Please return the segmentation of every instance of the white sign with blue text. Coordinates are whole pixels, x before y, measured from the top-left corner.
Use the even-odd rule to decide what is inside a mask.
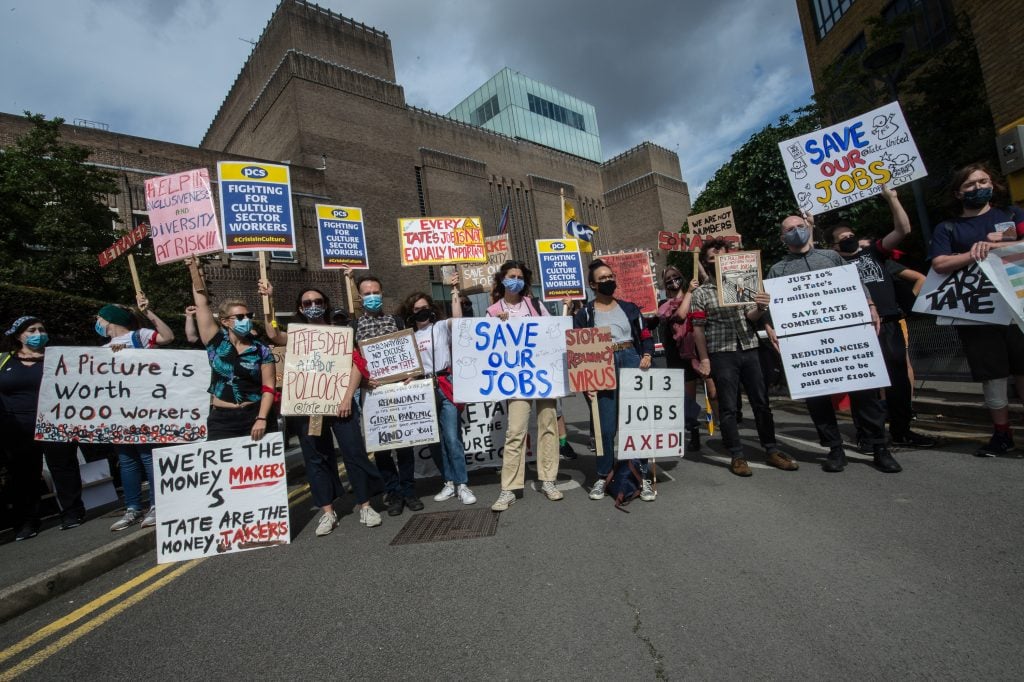
[[[541,399],[564,397],[567,393],[565,331],[573,326],[569,316],[550,317],[509,318],[506,322],[496,318],[469,318],[453,319],[452,342],[454,397],[456,401],[465,403],[486,402],[508,399]]]

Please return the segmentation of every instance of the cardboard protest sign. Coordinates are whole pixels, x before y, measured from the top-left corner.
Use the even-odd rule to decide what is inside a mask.
[[[386,383],[398,381],[423,374],[423,367],[413,329],[404,329],[399,331],[365,340],[359,343],[360,352],[366,361],[369,378],[379,383]]]
[[[321,258],[321,264],[324,269],[334,269],[346,267],[353,269],[369,269],[368,257],[362,208],[316,204],[316,210]]]
[[[366,391],[362,409],[365,445],[368,452],[415,446],[439,442],[440,437],[438,423],[437,406],[432,379],[423,379],[407,383],[395,383],[382,386]]]
[[[1011,321],[1010,309],[1005,300],[975,262],[968,267],[946,274],[942,274],[930,270],[913,307],[914,312],[929,314],[987,324],[1006,325]]]
[[[760,251],[741,251],[729,253],[721,253],[716,256],[716,264],[715,271],[719,304],[723,306],[737,306],[746,305],[754,301],[754,296],[762,290]]]
[[[636,251],[611,254],[602,254],[598,257],[607,264],[616,275],[617,286],[614,298],[631,302],[639,306],[643,315],[657,314],[658,302],[649,251]]]
[[[691,252],[700,251],[705,239],[698,235],[693,235],[679,232],[667,231],[659,231],[659,249],[668,251]],[[716,235],[707,238],[721,239],[737,246],[741,243],[741,237],[738,235]]]
[[[467,404],[459,414],[460,431],[468,471],[501,467],[507,428],[507,401],[502,401]],[[415,449],[415,469],[417,478],[426,478],[441,476],[432,458],[429,446],[423,445]],[[529,431],[525,445],[527,462],[535,461],[535,454],[532,446],[534,439],[530,434],[536,434],[536,413],[531,411]]]
[[[717,238],[735,237],[738,241],[740,236],[735,225],[732,208],[726,207],[688,216],[687,221],[690,234],[694,236],[700,236],[704,241]]]
[[[497,318],[461,318],[452,320],[454,392],[455,401],[468,403],[516,398],[530,399],[563,397],[566,393],[565,331],[573,326],[569,316],[510,318],[505,322]]]
[[[579,242],[575,239],[540,239],[536,243],[543,301],[562,300],[586,300],[585,280],[582,259],[579,249]]]
[[[283,435],[276,432],[266,434],[259,442],[244,437],[157,449],[153,451],[156,506],[161,510],[157,522],[157,563],[166,563],[286,544],[290,543],[290,525]]]
[[[607,327],[571,329],[566,330],[566,360],[570,390],[574,392],[581,392],[616,389],[617,384],[614,361],[614,352],[611,329]]]
[[[490,291],[492,287],[494,274],[498,272],[503,264],[511,258],[511,253],[507,234],[504,234],[485,238],[485,249],[487,253],[487,264],[466,264],[458,266],[459,286],[460,291],[465,294],[470,294]]]
[[[119,257],[127,252],[133,247],[140,243],[148,236],[150,229],[147,224],[143,223],[130,230],[109,247],[101,252],[98,256],[100,267],[106,267]]]
[[[429,265],[441,265],[453,263],[488,263],[481,219],[477,217],[425,217],[421,218],[398,218],[400,245],[402,266]]]
[[[78,347],[53,347],[47,349],[37,409],[35,439],[47,441],[76,441],[94,443],[157,444],[191,442],[206,439],[209,402],[210,369],[205,351],[125,349],[115,352],[111,348]]]
[[[1024,312],[1022,312],[1022,303],[1024,303],[1024,242],[990,251],[986,259],[978,264],[982,271],[999,293],[1014,321],[1024,330]]]
[[[838,330],[827,330],[789,336],[779,336],[779,342],[782,361],[792,399],[799,399],[884,387],[891,385],[873,324],[860,324]]]
[[[281,413],[285,415],[334,415],[348,388],[351,380],[352,351],[354,347],[353,331],[350,327],[298,324],[290,324],[288,330],[282,382],[282,396]]]
[[[763,285],[771,297],[770,308],[774,328],[780,337],[794,334],[833,329],[872,321],[870,313],[855,264],[841,266],[764,280]]]
[[[145,180],[146,206],[149,214],[155,259],[158,264],[180,261],[190,257],[222,251],[220,232],[212,195],[210,178],[207,168],[201,168]]]
[[[852,204],[880,193],[882,183],[897,187],[922,177],[927,173],[898,102],[893,102],[838,124],[778,143],[793,192],[801,211],[817,214]]]
[[[224,162],[218,162],[220,204],[224,235],[224,251],[294,251],[296,242],[291,197],[289,166],[252,162]]]
[[[654,369],[642,370],[623,368],[621,372],[618,393],[619,406],[616,454],[619,459],[640,459],[683,456],[685,419],[683,414],[684,374],[683,369]]]

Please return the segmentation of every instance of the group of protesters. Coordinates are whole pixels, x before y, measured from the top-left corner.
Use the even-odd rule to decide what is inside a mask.
[[[700,450],[700,421],[696,401],[698,383],[717,405],[717,422],[733,475],[748,477],[752,472],[739,433],[741,391],[745,393],[766,463],[785,472],[799,469],[797,461],[779,448],[766,377],[778,357],[768,293],[756,292],[745,305],[721,305],[715,278],[716,259],[733,245],[714,238],[701,245],[698,273],[686,284],[679,268],[667,267],[661,277],[667,297],[658,310],[668,367],[684,370],[688,451]],[[883,186],[882,196],[890,208],[894,226],[881,238],[868,239],[861,226],[835,225],[825,239],[830,248],[814,248],[814,222],[809,214],[784,217],[778,234],[788,253],[768,270],[769,279],[855,263],[860,277],[889,377],[884,400],[877,389],[848,392],[858,446],[870,453],[879,472],[899,473],[902,469],[889,448],[929,448],[937,442],[912,430],[912,388],[905,323],[895,295],[892,253],[912,228],[894,189]],[[372,499],[383,492],[382,508],[390,517],[425,508],[415,491],[415,452],[410,446],[368,455],[361,426],[360,393],[376,387],[357,346],[353,353],[352,378],[333,416],[322,418],[322,430],[311,429],[308,416],[290,418],[299,440],[313,503],[322,510],[314,533],[327,536],[339,525],[335,505],[345,492],[338,469],[338,449],[351,486],[359,522],[370,528],[383,523]],[[44,459],[52,477],[64,530],[79,526],[85,518],[76,444],[35,440],[35,420],[47,337],[44,320],[27,314],[13,321],[3,334],[7,352],[0,357],[0,404],[17,541],[35,537],[40,527],[40,478]],[[413,329],[425,377],[433,380],[441,439],[429,449],[443,480],[434,501],[478,502],[469,483],[451,372],[451,322],[427,292],[409,292],[394,315],[384,312],[382,280],[368,273],[355,281],[363,312],[356,317],[332,307],[328,294],[314,287],[303,288],[295,302],[295,320],[313,325],[351,325],[357,345],[406,328]],[[194,289],[194,304],[186,313],[186,335],[205,347],[211,369],[208,440],[248,436],[257,441],[276,426],[276,381],[271,343],[285,346],[288,337],[267,314],[264,319],[265,342],[256,332],[253,313],[243,300],[223,300],[214,310],[206,293]],[[928,252],[935,270],[943,274],[967,267],[1024,234],[1024,210],[995,203],[1004,190],[990,169],[976,163],[958,171],[949,190],[957,215],[937,227]],[[525,486],[530,417],[536,415],[536,473],[539,491],[551,502],[564,498],[557,482],[560,459],[574,457],[567,445],[559,400],[508,400],[506,433],[495,512],[508,510]],[[999,456],[1014,448],[1008,415],[1007,382],[1013,376],[1019,395],[1024,395],[1024,336],[1016,324],[957,326],[974,381],[980,381],[993,424],[992,439],[975,452],[980,456]],[[655,349],[651,326],[635,304],[616,298],[616,272],[599,258],[589,264],[590,299],[573,313],[573,326],[611,329],[615,370],[652,367]],[[98,310],[94,329],[108,347],[150,349],[170,343],[175,335],[140,293],[134,309],[110,303]],[[115,445],[126,509],[110,530],[156,525],[151,445]],[[546,307],[531,296],[533,275],[525,263],[511,259],[495,274],[487,316],[503,319],[550,315]],[[602,500],[616,470],[617,390],[585,394],[595,405],[601,440],[589,499]],[[847,462],[832,395],[806,399],[806,408],[827,453],[821,468],[829,473],[843,472]],[[643,502],[656,500],[651,471],[640,465],[636,494]],[[468,313],[456,282],[452,280],[452,319]],[[272,296],[271,282],[260,281],[258,293]],[[149,482],[150,500],[143,504],[142,477]]]

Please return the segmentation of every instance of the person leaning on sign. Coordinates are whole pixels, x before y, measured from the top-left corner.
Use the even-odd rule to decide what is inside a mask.
[[[1024,233],[1024,210],[1014,205],[994,205],[993,200],[1005,197],[1005,188],[986,165],[978,163],[969,165],[955,172],[948,190],[951,199],[955,204],[958,216],[940,224],[935,228],[929,252],[933,269],[938,273],[947,274],[970,266],[986,258],[990,250],[1018,241]],[[989,443],[976,450],[975,456],[993,457],[1007,453],[1015,447],[1009,421],[1007,390],[1008,378],[1013,375],[1018,397],[1024,398],[1024,334],[1012,320],[1008,325],[985,324],[956,326],[974,381],[981,381],[986,406],[990,411],[994,431]]]
[[[384,481],[388,516],[396,516],[403,513],[403,507],[407,507],[412,511],[420,511],[425,507],[416,494],[415,487],[415,455],[412,446],[388,451],[376,451],[375,456],[376,465]],[[364,313],[351,322],[357,344],[404,329],[404,323],[398,315],[383,314],[382,284],[378,278],[372,275],[363,275],[356,280],[356,286],[361,299]],[[364,366],[360,372],[370,380]]]
[[[558,475],[559,459],[556,400],[552,399],[508,399],[508,405],[506,441],[502,459],[501,480],[501,493],[490,509],[494,511],[506,511],[516,500],[515,491],[524,489],[526,462],[526,441],[531,410],[535,402],[537,413],[537,473],[542,492],[552,501],[562,500],[564,494],[554,486]],[[492,304],[487,310],[487,316],[507,320],[511,317],[533,317],[550,315],[545,307],[530,296],[532,273],[524,262],[511,260],[504,263],[495,275],[491,294]]]
[[[754,325],[766,312],[770,298],[767,293],[759,292],[754,295],[754,303],[740,306],[722,306],[719,301],[715,272],[718,254],[729,252],[730,244],[721,238],[703,242],[700,252],[700,261],[710,278],[693,293],[691,306],[694,329],[694,343],[699,360],[699,372],[701,376],[713,378],[719,392],[719,416],[723,442],[731,455],[730,472],[747,478],[752,473],[743,451],[737,424],[737,412],[740,386],[745,390],[753,413],[760,442],[766,453],[766,463],[785,471],[798,470],[797,462],[777,448],[775,427],[759,358],[759,341]]]
[[[0,346],[5,352],[0,355],[0,425],[3,435],[3,449],[6,453],[7,485],[11,498],[16,542],[36,537],[40,526],[40,485],[44,458],[50,471],[61,513],[61,531],[74,528],[84,523],[85,511],[81,497],[81,481],[76,444],[35,440],[36,409],[42,380],[45,348],[49,340],[42,319],[29,315],[17,318],[5,331]]]
[[[338,526],[338,518],[333,502],[344,495],[344,489],[338,471],[338,458],[332,438],[332,432],[342,450],[342,458],[352,485],[361,524],[370,527],[381,526],[382,518],[370,505],[371,480],[380,483],[380,474],[369,460],[363,439],[358,408],[353,411],[350,407],[345,417],[322,417],[322,428],[319,435],[309,435],[309,416],[289,417],[290,423],[296,426],[313,503],[323,511],[315,529],[315,536],[322,537],[328,535]],[[295,304],[296,322],[314,325],[326,325],[330,301],[327,295],[318,289],[308,288],[300,292]],[[287,347],[288,333],[278,329],[265,310],[265,327],[268,336],[275,345]],[[262,295],[273,296],[273,287],[269,281],[258,282],[258,292]]]
[[[588,282],[595,295],[594,299],[588,302],[574,315],[573,322],[575,328],[607,327],[611,329],[614,352],[614,364],[617,379],[622,368],[648,370],[651,366],[654,350],[652,335],[643,320],[639,306],[613,297],[617,287],[616,275],[604,261],[596,259],[590,263]],[[618,389],[597,391],[597,395],[587,394],[588,401],[596,398],[601,429],[603,452],[597,463],[597,478],[589,493],[590,500],[601,500],[605,495],[606,485],[614,466],[615,444],[618,422]],[[656,494],[648,477],[647,461],[638,461],[643,476],[640,497],[644,501],[655,501]]]
[[[216,317],[211,311],[207,296],[193,289],[197,324],[201,341],[205,345],[211,369],[211,383],[208,391],[211,395],[211,405],[207,425],[207,441],[248,436],[257,441],[274,426],[272,411],[276,394],[275,361],[269,346],[255,338],[252,321],[253,315],[244,301],[228,299],[219,304]]]
[[[156,525],[155,491],[151,445],[129,444],[115,444],[126,507],[123,517],[111,525],[110,531],[122,531],[141,521],[142,528]],[[102,337],[110,339],[105,345],[116,352],[122,349],[151,349],[159,345],[168,345],[174,338],[173,331],[151,309],[145,296],[141,293],[136,295],[138,308],[156,329],[141,328],[135,315],[130,309],[115,305],[106,305],[98,312],[94,330]],[[143,474],[148,482],[150,499],[148,511],[143,517],[142,494],[142,482]]]
[[[813,248],[811,239],[813,226],[808,213],[805,217],[794,215],[788,216],[780,223],[780,237],[789,252],[769,269],[768,278],[782,277],[845,265],[845,261],[836,251]],[[885,430],[886,410],[876,389],[849,392],[852,414],[862,428],[865,443],[872,448],[875,466],[884,473],[897,473],[903,470],[887,447]],[[825,472],[842,472],[847,462],[831,396],[816,396],[805,401],[822,445],[830,449],[822,466]],[[877,333],[880,324],[874,305],[869,299],[868,303],[873,325]],[[773,344],[779,345],[771,325],[765,325]]]

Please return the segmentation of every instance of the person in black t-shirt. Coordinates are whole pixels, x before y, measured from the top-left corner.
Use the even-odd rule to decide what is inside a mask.
[[[832,247],[848,262],[856,265],[863,285],[867,288],[881,322],[878,337],[881,350],[891,384],[886,393],[890,434],[894,446],[926,448],[935,446],[935,440],[909,430],[913,414],[911,405],[912,393],[906,363],[906,342],[899,322],[902,316],[897,300],[893,279],[885,265],[893,250],[911,231],[910,223],[894,189],[883,185],[882,196],[889,205],[893,218],[893,229],[883,237],[863,248],[853,229],[848,224],[840,224],[831,230]]]

